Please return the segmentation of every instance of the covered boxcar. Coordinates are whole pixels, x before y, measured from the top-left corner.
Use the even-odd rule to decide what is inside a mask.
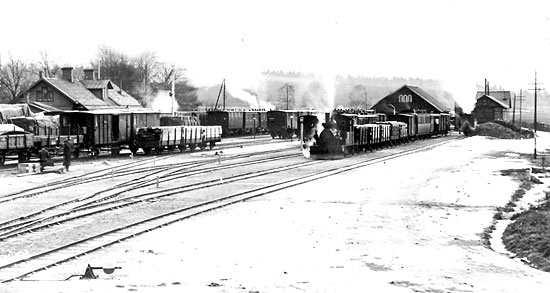
[[[298,133],[299,111],[295,110],[271,110],[267,112],[267,128],[269,133],[273,138],[277,137],[282,138],[291,138]]]
[[[117,109],[113,110],[75,111],[67,111],[60,113],[60,123],[61,135],[72,135],[83,134],[83,142],[77,148],[89,149],[93,155],[97,155],[100,149],[106,149],[110,151],[114,154],[118,154],[121,148],[128,148],[133,152],[137,151],[136,138],[136,129],[152,126],[156,127],[160,125],[160,112],[149,110],[136,110]]]
[[[5,161],[7,155],[17,155],[19,162],[23,162],[30,156],[29,149],[33,147],[34,143],[33,136],[31,133],[25,131],[21,128],[15,125],[11,124],[0,124],[0,165],[3,165]]]
[[[69,140],[76,146],[80,145],[83,141],[83,135],[79,134],[69,135],[71,134],[62,135],[60,130],[59,115],[50,116],[38,115],[22,117],[14,117],[10,119],[12,123],[22,128],[26,131],[33,134],[34,148],[30,149],[31,152],[37,154],[38,150],[43,147],[52,153],[61,153],[63,146],[65,140]],[[75,156],[78,157],[78,152],[75,152]]]

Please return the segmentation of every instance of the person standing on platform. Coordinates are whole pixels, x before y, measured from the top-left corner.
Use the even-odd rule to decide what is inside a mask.
[[[72,152],[72,144],[68,139],[66,140],[65,141],[63,151],[63,164],[65,167],[67,172],[69,171],[70,163]]]

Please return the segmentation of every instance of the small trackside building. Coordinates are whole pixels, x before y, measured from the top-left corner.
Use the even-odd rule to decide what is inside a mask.
[[[402,87],[378,101],[371,109],[378,113],[383,113],[387,115],[392,115],[400,113],[411,113],[420,110],[429,113],[437,113],[450,112],[451,109],[448,109],[444,104],[422,89],[416,86],[404,85]]]
[[[509,121],[509,112],[510,106],[504,102],[500,99],[491,95],[486,94],[481,96],[477,99],[473,113],[476,119],[477,123],[483,123],[492,121],[497,120]]]

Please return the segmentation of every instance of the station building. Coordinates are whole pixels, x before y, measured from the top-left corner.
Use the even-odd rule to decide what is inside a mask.
[[[85,69],[84,72],[85,77],[83,81],[73,78],[73,67],[63,67],[61,78],[46,78],[41,75],[39,79],[31,85],[29,89],[20,95],[15,101],[19,103],[27,103],[33,112],[71,110],[80,110],[84,111],[88,110],[109,109],[127,109],[132,108],[143,109],[143,106],[133,97],[124,91],[110,80],[103,80],[97,79],[94,69]]]
[[[435,113],[450,112],[451,110],[434,97],[422,89],[416,86],[404,85],[401,88],[383,98],[370,108],[379,113],[383,113],[389,115],[400,113],[407,113],[418,111],[424,111],[428,113]]]

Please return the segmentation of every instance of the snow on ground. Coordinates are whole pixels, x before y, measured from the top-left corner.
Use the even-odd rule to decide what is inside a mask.
[[[155,231],[47,271],[31,276],[35,281],[18,281],[0,287],[0,292],[35,292],[39,286],[41,292],[313,292],[545,292],[550,286],[549,274],[537,270],[482,245],[481,234],[491,223],[496,206],[504,206],[519,184],[511,177],[501,175],[498,170],[529,167],[529,163],[516,154],[533,154],[533,140],[500,140],[481,137],[471,137],[453,142],[429,151],[384,162],[283,191],[201,216]],[[94,266],[122,266],[110,276],[100,272],[98,280],[59,281],[73,274],[82,274],[87,264]],[[550,137],[542,133],[537,143],[541,151],[550,148]]]

